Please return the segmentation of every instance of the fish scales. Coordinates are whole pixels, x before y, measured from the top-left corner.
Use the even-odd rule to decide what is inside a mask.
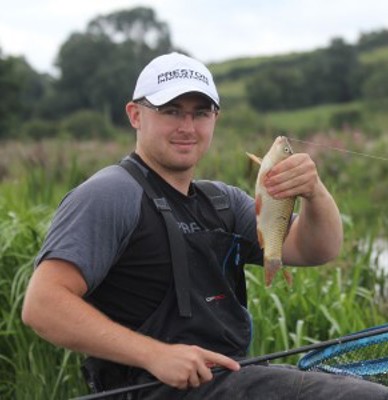
[[[257,177],[255,189],[256,215],[257,233],[260,246],[263,250],[264,254],[264,259],[265,281],[267,286],[270,285],[277,271],[283,268],[282,259],[282,251],[283,243],[287,233],[296,198],[292,197],[281,199],[276,199],[269,195],[264,185],[264,179],[268,172],[279,162],[287,158],[294,153],[285,136],[280,136],[275,139],[273,144],[262,160],[251,154],[247,155],[255,162],[260,164],[260,168]],[[283,274],[287,282],[291,285],[291,275],[283,269]]]

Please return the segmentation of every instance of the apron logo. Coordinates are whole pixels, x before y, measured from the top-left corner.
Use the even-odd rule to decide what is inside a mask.
[[[220,294],[218,295],[207,297],[205,298],[206,302],[209,302],[221,300],[225,299],[226,296],[224,294]]]

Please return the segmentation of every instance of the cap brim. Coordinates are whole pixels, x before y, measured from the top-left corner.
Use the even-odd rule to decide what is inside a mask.
[[[202,90],[196,86],[191,86],[182,86],[178,88],[174,87],[175,88],[167,88],[161,91],[154,94],[145,96],[148,101],[152,104],[156,106],[160,106],[169,102],[175,98],[188,93],[193,93],[193,92],[202,94],[209,98],[212,101],[219,107],[219,99],[212,96],[209,92]]]

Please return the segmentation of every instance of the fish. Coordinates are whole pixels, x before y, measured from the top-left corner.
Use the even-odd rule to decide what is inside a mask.
[[[259,244],[264,254],[265,283],[267,287],[271,286],[273,280],[276,274],[279,270],[283,270],[283,276],[290,287],[292,284],[292,277],[290,273],[283,268],[282,255],[282,249],[285,238],[287,234],[295,203],[296,197],[290,197],[282,199],[276,199],[269,195],[263,183],[266,175],[277,163],[289,157],[293,154],[293,150],[285,136],[278,136],[273,143],[269,150],[262,159],[252,154],[247,153],[248,157],[260,165],[256,181],[255,190],[256,225]]]

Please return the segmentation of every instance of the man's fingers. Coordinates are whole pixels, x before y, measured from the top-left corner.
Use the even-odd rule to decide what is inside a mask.
[[[192,373],[190,375],[188,382],[189,386],[194,387],[198,387],[201,383],[201,381],[199,375],[197,371],[192,371]]]
[[[266,189],[270,195],[276,198],[281,198],[299,195],[307,198],[312,196],[316,187],[317,183],[319,179],[315,164],[308,154],[298,153],[280,162],[271,169],[266,176],[264,182]]]
[[[188,387],[196,387],[211,380],[213,376],[211,368],[216,367],[220,367],[235,371],[240,370],[240,365],[234,360],[226,356],[196,346],[178,345],[167,345],[163,344],[161,347],[163,351],[160,352],[159,362],[153,365],[154,368],[150,369],[150,372],[163,382],[178,389],[185,389]]]
[[[200,377],[201,384],[202,383],[208,382],[213,379],[213,375],[210,369],[213,367],[209,367],[207,363],[204,365],[200,366],[198,370],[198,374]],[[211,365],[214,366],[213,362]]]
[[[217,366],[226,368],[235,371],[239,371],[240,367],[239,363],[234,360],[233,359],[228,357],[221,354],[208,351],[206,351],[206,364],[209,365],[209,363],[214,366]]]

